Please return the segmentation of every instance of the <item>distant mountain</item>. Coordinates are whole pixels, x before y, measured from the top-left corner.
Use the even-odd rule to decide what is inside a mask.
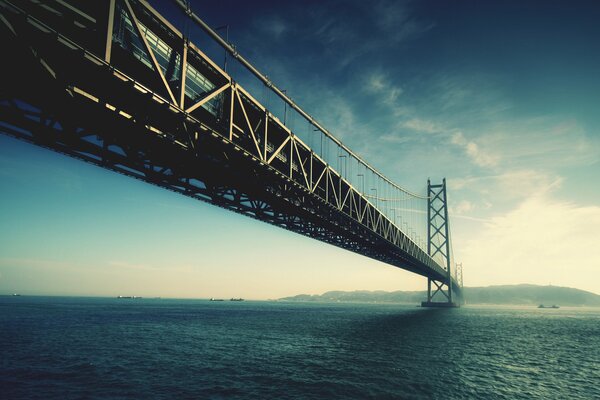
[[[549,305],[556,304],[562,306],[600,306],[600,295],[578,289],[554,286],[543,286],[524,284],[520,285],[510,285],[479,287],[464,287],[464,294],[467,304],[496,304],[519,305],[535,305],[542,304]],[[396,291],[392,292],[380,291],[331,291],[320,295],[309,295],[303,294],[279,299],[284,301],[319,302],[357,302],[368,303],[372,302],[383,303],[403,303],[418,304],[426,298],[426,291]]]
[[[548,305],[555,304],[563,306],[600,306],[600,296],[594,293],[573,288],[554,286],[543,286],[523,284],[521,285],[509,285],[482,287],[470,287],[464,288],[464,294],[469,304],[509,304],[518,305],[543,304]]]

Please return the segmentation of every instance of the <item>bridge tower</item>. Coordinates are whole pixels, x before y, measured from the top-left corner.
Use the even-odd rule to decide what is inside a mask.
[[[440,184],[434,184],[433,186],[428,178],[428,210],[427,214],[428,240],[428,253],[431,258],[438,260],[445,268],[446,272],[446,276],[444,280],[439,280],[429,277],[427,288],[427,301],[421,303],[423,307],[457,307],[458,303],[453,301],[452,275],[451,266],[452,262],[451,255],[451,249],[449,231],[446,183],[445,177]],[[446,301],[434,301],[434,297],[440,293]],[[432,282],[436,289],[432,293]]]

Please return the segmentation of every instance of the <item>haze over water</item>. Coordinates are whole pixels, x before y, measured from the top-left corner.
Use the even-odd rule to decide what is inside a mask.
[[[190,300],[32,297],[1,297],[0,302],[0,385],[5,399],[115,398],[315,398],[383,398],[590,399],[600,397],[600,309],[577,309],[541,310],[534,308],[468,307],[450,310],[425,309],[402,305],[318,304],[271,302],[214,302]]]

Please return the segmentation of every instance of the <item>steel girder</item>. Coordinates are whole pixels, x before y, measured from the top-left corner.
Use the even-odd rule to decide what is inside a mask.
[[[388,219],[366,198],[212,61],[143,0],[111,0],[81,3],[57,2],[51,12],[35,2],[20,2],[17,6],[8,1],[0,0],[3,45],[12,56],[3,80],[0,101],[0,130],[5,133],[86,161],[364,255],[442,282],[447,282],[447,273]],[[211,89],[191,98],[187,91],[188,70],[196,71],[211,84]],[[138,46],[134,52],[115,40],[117,25],[125,22],[137,38]],[[170,48],[169,66],[178,66],[178,74],[173,73],[157,60],[159,53],[149,40]]]

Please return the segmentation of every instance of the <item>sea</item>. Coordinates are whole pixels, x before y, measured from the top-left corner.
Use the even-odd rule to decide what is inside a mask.
[[[539,309],[535,307],[467,306],[457,309],[428,309],[413,305],[231,301],[10,296],[0,298],[0,399],[600,399],[600,309],[571,308]]]

